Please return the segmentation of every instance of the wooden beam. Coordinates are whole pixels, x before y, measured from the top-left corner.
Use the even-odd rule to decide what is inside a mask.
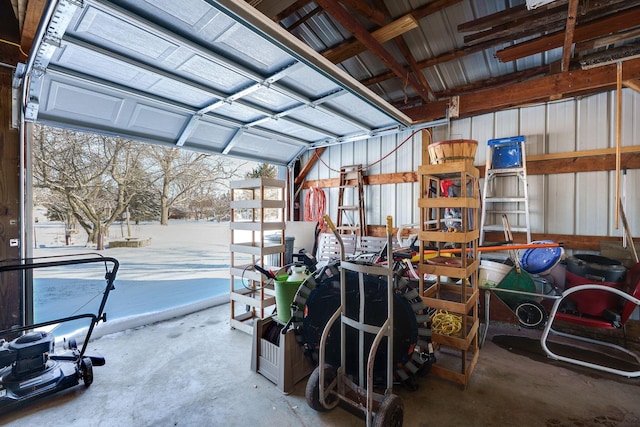
[[[587,157],[581,157],[573,159],[534,161],[527,160],[527,175],[545,175],[565,173],[594,172],[592,171],[612,171],[616,169],[616,158],[615,154]],[[640,154],[637,152],[623,155],[621,158],[621,167],[629,169],[640,169]]]
[[[561,65],[561,69],[563,73],[568,71],[571,57],[571,53],[572,47],[577,15],[578,0],[569,0],[568,11],[566,20],[565,35],[563,47],[563,52]]]
[[[430,100],[435,100],[435,96],[431,87],[418,64],[409,46],[403,37],[396,37],[394,40],[400,51],[407,61],[410,69],[423,87],[427,89]],[[381,6],[381,10],[388,16],[390,15],[388,8],[383,3]],[[405,102],[408,98],[405,92]]]
[[[640,19],[640,7],[634,7],[612,15],[581,25],[577,25],[574,34],[574,41],[578,42],[620,31],[636,26]],[[530,41],[519,43],[513,46],[505,48],[496,52],[495,56],[503,62],[509,62],[556,48],[561,47],[564,41],[564,32],[560,31],[549,35],[539,37]]]
[[[550,240],[561,244],[565,249],[580,250],[585,250],[600,251],[600,242],[610,242],[614,243],[622,241],[620,237],[614,236],[581,235],[567,234],[557,234],[531,233],[532,241],[537,241]],[[372,236],[382,237],[386,236],[386,228],[382,225],[367,225],[367,235]],[[487,241],[504,241],[504,233],[495,231],[497,232],[487,232],[486,237]],[[517,232],[513,234],[513,239],[515,243],[527,243],[527,237],[526,233],[519,233]],[[397,232],[397,229],[394,229],[394,236]],[[634,240],[638,240],[637,236]]]
[[[506,88],[491,89],[470,94],[460,96],[460,117],[469,117],[490,112],[532,104],[546,102],[554,98],[556,94],[561,94],[565,97],[584,95],[614,89],[616,84],[616,65],[613,64],[587,70],[577,70],[513,84]],[[442,104],[426,105],[403,110],[403,112],[418,121],[428,121],[446,117],[446,110],[442,110]],[[640,74],[640,59],[625,61],[623,73],[623,81],[634,79]]]
[[[457,26],[458,32],[467,32],[480,31],[485,29],[492,28],[502,25],[511,23],[518,20],[528,19],[539,14],[545,14],[546,11],[559,7],[565,7],[568,0],[559,0],[537,8],[533,10],[529,10],[525,4],[519,5],[463,23]]]
[[[434,57],[425,59],[418,62],[418,66],[423,69],[453,60],[462,58],[471,54],[483,51],[502,44],[512,41],[514,39],[510,34],[504,37],[492,39],[486,42],[476,44],[453,50]],[[391,72],[384,72],[372,77],[361,81],[362,84],[369,86],[394,78],[396,76]],[[526,37],[537,33],[541,28],[537,28],[529,33],[522,33],[518,36]],[[499,78],[508,78],[508,76],[502,76]]]
[[[312,0],[298,0],[293,2],[289,1],[275,0],[269,1],[260,1],[256,6],[256,8],[265,15],[277,23],[301,9],[308,4],[312,2]],[[283,10],[282,7],[286,7]]]
[[[451,89],[437,92],[436,97],[440,99],[457,95],[458,96],[463,94],[485,89],[494,89],[500,87],[506,87],[516,83],[518,83],[529,80],[536,77],[542,77],[549,73],[550,69],[549,65],[542,65],[542,66],[535,68],[512,73],[504,76],[499,76],[472,83],[451,88]]]
[[[556,23],[548,23],[537,27],[515,33],[511,32],[502,37],[492,37],[485,42],[463,47],[452,51],[446,52],[434,57],[425,59],[418,62],[418,66],[423,69],[443,63],[461,58],[471,54],[483,51],[502,44],[509,43],[516,38],[520,38],[529,37],[541,33],[545,33],[559,28]],[[615,4],[619,4],[630,1],[634,4],[640,4],[640,0],[611,0],[607,2],[600,2],[594,5],[590,5],[589,9],[584,9],[585,13],[601,13],[604,8],[608,8],[615,7]],[[370,86],[394,78],[396,74],[386,71],[375,76],[361,81],[365,86]],[[636,37],[631,31],[627,36],[620,33],[621,40],[613,41],[610,44]],[[553,3],[545,7],[558,4],[563,6],[567,4],[566,0]],[[584,49],[576,46],[575,51],[596,48],[586,46]],[[454,88],[448,91],[454,94]],[[559,24],[562,25],[562,19]],[[445,93],[444,96],[450,96]],[[436,93],[436,97],[440,96]]]
[[[349,31],[390,69],[397,75],[399,79],[412,87],[417,93],[422,98],[427,102],[430,102],[428,90],[417,81],[415,77],[406,73],[404,66],[397,62],[395,58],[387,51],[381,45],[369,32],[365,30],[355,18],[335,0],[316,0],[316,2],[332,15],[335,19]],[[394,30],[389,29],[384,31],[393,34]],[[417,27],[417,23],[412,16],[411,19]]]
[[[630,29],[632,30],[618,32],[614,34],[588,40],[583,42],[577,43],[574,48],[575,52],[579,52],[587,50],[591,50],[605,47],[630,40],[640,37],[640,28]]]
[[[286,27],[287,32],[288,31],[292,31],[293,30],[307,21],[317,14],[322,11],[322,8],[318,6],[309,12],[302,16],[296,21],[288,27]]]
[[[351,40],[331,49],[322,52],[322,55],[326,57],[334,63],[340,63],[347,59],[365,51],[366,47],[358,40]],[[416,22],[425,17],[462,1],[463,0],[436,0],[427,4],[412,11],[404,17],[398,19],[407,19],[406,16],[410,16]],[[375,31],[371,34],[376,38],[383,36]],[[387,38],[386,40],[382,39],[378,40],[381,44],[391,39]],[[340,50],[335,53],[331,52],[334,50]]]
[[[314,155],[310,157],[306,164],[303,167],[295,178],[294,183],[295,187],[296,187],[303,183],[310,170],[313,168],[324,152],[327,147],[321,147],[314,150]]]
[[[560,153],[555,153],[536,155],[527,155],[527,161],[535,161],[533,162],[541,161],[574,159],[586,157],[595,157],[615,154],[615,148],[605,148],[603,149],[584,150]],[[621,153],[627,154],[634,153],[640,153],[640,144],[635,146],[627,146],[621,148]]]
[[[488,41],[507,36],[511,41],[525,37],[526,34],[542,34],[555,31],[564,30],[565,26],[567,13],[565,8],[561,9],[554,9],[551,11],[534,15],[525,20],[517,19],[501,25],[468,35],[464,36],[464,44],[468,46],[479,43]]]
[[[371,36],[380,44],[386,42],[411,30],[418,26],[418,22],[410,15],[406,15],[371,33]],[[335,47],[327,50],[322,53],[328,60],[337,64],[342,62],[366,50],[365,44],[357,39],[342,43]]]
[[[382,26],[386,23],[385,13],[371,5],[365,1],[361,0],[341,0],[342,3],[370,20],[377,25]]]
[[[600,251],[600,242],[620,242],[622,238],[615,236],[606,236],[554,234],[532,233],[531,235],[532,241],[550,240],[562,244],[564,248],[576,250],[587,250]],[[500,241],[504,239],[503,232],[489,232],[486,236],[486,241]],[[513,239],[515,243],[526,243],[527,238],[526,233],[513,233]]]
[[[606,149],[586,150],[581,151],[527,156],[527,175],[546,175],[564,173],[573,173],[615,170],[615,147]],[[363,176],[364,185],[380,185],[418,182],[417,172],[399,172],[395,173]],[[640,145],[621,147],[621,167],[628,169],[640,169]],[[332,178],[322,180],[306,181],[302,184],[303,188],[319,187],[324,188],[334,188],[339,186],[339,178]],[[484,165],[479,165],[480,176],[484,177]]]
[[[479,111],[487,112],[487,106],[492,111],[533,102],[545,102],[551,99],[554,95],[561,94],[565,96],[575,96],[586,91],[601,91],[615,88],[616,81],[616,66],[614,64],[588,70],[577,70],[557,75],[549,76],[512,85],[508,89],[502,89],[494,94],[499,99],[487,100],[490,94],[481,92],[465,96],[460,100],[461,114],[472,113],[469,115],[476,115]],[[625,79],[633,78],[640,73],[640,59],[626,61],[624,73]]]
[[[423,6],[419,7],[411,12],[410,13],[417,21],[425,17],[436,13],[447,8],[455,5],[461,2],[463,0],[433,0]]]
[[[622,62],[618,62],[616,65],[617,75],[616,98],[616,134],[616,153],[615,160],[616,164],[615,185],[615,216],[614,221],[616,230],[619,228],[619,209],[621,201],[620,198],[620,181],[621,159],[621,143],[622,121]]]
[[[6,41],[4,42],[0,42],[0,62],[6,64],[14,65],[24,60],[19,50],[20,45],[19,34],[19,27],[18,20],[14,13],[11,2],[4,1],[0,3],[0,38]]]
[[[30,0],[27,4],[27,8],[24,22],[21,34],[21,40],[20,42],[22,49],[25,53],[29,53],[32,47],[36,32],[47,2],[44,0]]]
[[[640,93],[640,79],[631,79],[633,80],[629,80],[623,81],[623,85]]]

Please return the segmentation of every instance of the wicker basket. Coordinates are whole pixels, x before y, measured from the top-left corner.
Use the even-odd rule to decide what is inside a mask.
[[[468,139],[460,139],[456,140],[449,140],[433,143],[427,146],[431,162],[431,164],[437,164],[465,160],[474,160],[478,144],[476,140]]]

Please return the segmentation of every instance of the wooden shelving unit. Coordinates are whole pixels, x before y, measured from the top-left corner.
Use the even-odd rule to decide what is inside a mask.
[[[257,178],[231,182],[231,211],[230,228],[231,232],[230,253],[230,300],[231,310],[230,327],[253,334],[253,321],[265,318],[265,310],[275,306],[275,290],[264,275],[254,270],[252,265],[258,265],[269,270],[273,266],[268,264],[268,259],[278,254],[282,266],[285,248],[284,237],[285,222],[284,217],[285,202],[284,197],[285,181],[265,178]],[[264,238],[268,235],[277,233],[281,235],[280,242]]]
[[[479,231],[478,213],[481,204],[478,185],[479,173],[472,160],[462,161],[420,166],[418,170],[421,195],[418,202],[421,227],[419,231],[420,248],[419,275],[419,291],[426,306],[436,310],[440,310],[459,317],[461,324],[459,333],[448,335],[434,331],[432,338],[438,352],[436,356],[437,362],[431,367],[431,373],[442,378],[458,383],[466,387],[478,358],[479,353],[478,332],[479,327],[478,310],[479,291],[478,286],[479,255],[478,251]],[[441,250],[453,247],[461,252],[448,259]],[[436,247],[438,251],[435,258],[428,259],[423,252],[430,247]],[[443,180],[445,185],[453,184],[457,194],[453,197],[443,190]],[[446,209],[456,209],[460,216],[451,218]],[[434,281],[424,279],[425,274],[435,277]]]

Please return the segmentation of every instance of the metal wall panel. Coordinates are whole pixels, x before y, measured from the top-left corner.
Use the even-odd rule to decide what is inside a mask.
[[[547,153],[559,153],[575,151],[577,146],[576,141],[576,105],[577,101],[573,100],[550,103],[547,106],[547,120],[546,129],[540,129],[538,132],[543,133],[546,131],[548,143],[547,148]]]
[[[449,126],[443,126],[432,129],[432,141],[472,138],[478,141],[475,165],[484,166],[486,159],[486,143],[488,139],[519,135],[526,135],[526,156],[587,150],[611,148],[615,146],[615,91],[598,95],[532,106],[452,121]],[[615,171],[528,176],[532,233],[539,233],[622,236],[622,228],[615,229]],[[368,186],[366,190],[367,219],[368,225],[383,225],[386,215],[394,215],[394,226],[418,222],[419,218],[417,203],[419,189],[417,183]],[[336,166],[357,163],[371,164],[389,153],[412,134],[406,132],[393,136],[384,136],[368,140],[328,148],[323,157],[330,164]],[[370,168],[366,173],[372,175],[413,171],[421,164],[421,148],[422,132],[418,132],[403,146],[384,160]],[[623,89],[622,146],[640,146],[640,123],[636,118],[640,112],[640,94],[629,89]],[[640,170],[631,170],[620,181],[626,195],[626,215],[633,234],[640,234]],[[308,176],[309,180],[337,177],[335,173],[329,173],[324,165],[318,163]],[[329,192],[334,202],[329,211],[330,215],[335,216],[338,190],[332,188]]]
[[[577,102],[578,114],[577,137],[576,150],[590,150],[615,146],[615,139],[611,140],[609,130],[613,127],[615,130],[615,120],[610,120],[612,112],[614,115],[616,111],[611,111],[608,92],[584,98]]]
[[[526,156],[533,156],[545,153],[546,139],[544,132],[539,132],[539,129],[544,129],[546,124],[545,119],[546,109],[546,105],[539,105],[520,109],[520,129],[519,134],[526,135],[525,152]],[[546,177],[541,175],[528,175],[531,230],[544,230],[545,211],[548,201],[545,195],[545,190]]]
[[[606,207],[614,204],[609,201],[609,172],[589,172],[585,173],[576,174],[575,205],[576,226],[575,233],[581,235],[606,235],[609,221],[614,217],[609,215],[610,210]]]

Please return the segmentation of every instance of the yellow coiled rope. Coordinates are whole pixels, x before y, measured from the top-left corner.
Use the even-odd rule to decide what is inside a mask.
[[[432,317],[431,321],[431,325],[432,331],[442,335],[446,335],[450,336],[459,334],[462,328],[462,316],[460,315],[448,313],[446,310],[438,310]]]

